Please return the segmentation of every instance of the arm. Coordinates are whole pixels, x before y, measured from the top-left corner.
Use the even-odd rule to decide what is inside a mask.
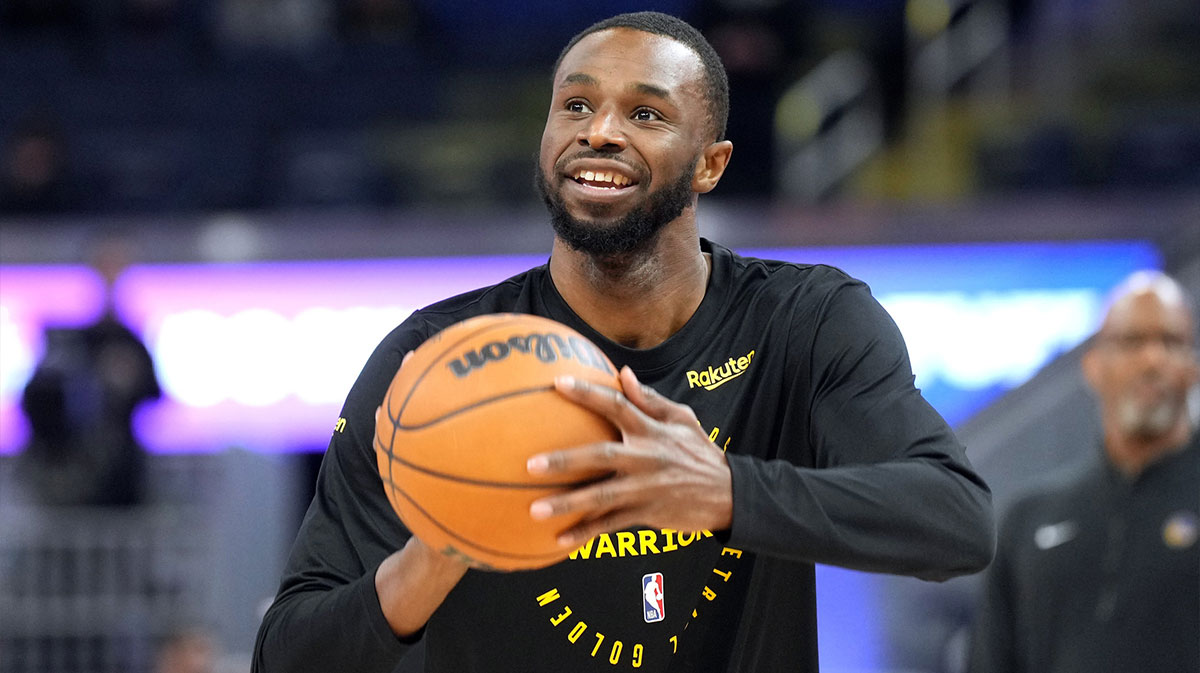
[[[793,344],[795,385],[809,401],[807,447],[782,447],[779,460],[765,460],[743,455],[729,455],[735,501],[730,545],[779,556],[870,571],[915,575],[926,579],[940,579],[985,568],[993,552],[994,527],[989,490],[967,462],[965,451],[941,416],[926,402],[915,387],[904,342],[893,321],[860,283],[839,286],[816,312],[802,319],[819,321],[810,344]]]
[[[400,362],[399,355],[420,341],[417,331],[402,326],[375,351],[348,397],[342,414],[346,424],[334,433],[319,474],[314,498],[305,516],[286,567],[278,596],[264,617],[256,645],[252,670],[263,673],[346,670],[347,662],[354,662],[356,671],[392,672],[410,645],[417,640],[426,621],[465,572],[465,566],[433,552],[408,534],[392,510],[379,478],[373,445],[374,413]]]
[[[811,399],[807,414],[808,436],[786,435],[777,460],[723,453],[700,431],[693,411],[642,387],[627,369],[621,372],[624,394],[576,381],[558,385],[559,392],[609,418],[622,432],[622,441],[549,453],[531,460],[531,472],[561,474],[590,470],[611,471],[614,477],[534,504],[531,514],[539,519],[583,510],[585,521],[563,534],[562,544],[571,546],[598,534],[638,524],[687,530],[732,528],[728,545],[784,558],[937,579],[984,568],[992,556],[993,524],[989,490],[968,464],[963,449],[943,419],[923,399],[914,386],[904,344],[893,322],[860,284],[848,284],[821,308],[820,325],[811,344],[792,344],[800,360],[789,365],[802,394],[779,393],[786,399]],[[796,322],[815,319],[810,313]]]

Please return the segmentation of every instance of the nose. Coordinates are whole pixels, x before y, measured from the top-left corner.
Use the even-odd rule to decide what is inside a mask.
[[[625,149],[627,142],[622,129],[620,117],[610,113],[599,112],[590,118],[577,136],[578,143],[597,151],[618,152]]]
[[[1179,357],[1185,353],[1186,348],[1178,348],[1179,344],[1172,343],[1170,337],[1163,335],[1146,336],[1140,340],[1133,354],[1142,370],[1147,373],[1165,373],[1171,368],[1173,364],[1179,361]]]

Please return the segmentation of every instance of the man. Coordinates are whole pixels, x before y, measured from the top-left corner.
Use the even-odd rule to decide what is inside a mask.
[[[584,30],[566,46],[555,68],[550,109],[542,139],[537,184],[550,210],[555,236],[549,263],[503,282],[421,309],[383,340],[347,398],[344,430],[335,432],[276,601],[263,620],[255,655],[255,671],[394,671],[412,643],[423,643],[428,671],[724,671],[817,670],[814,562],[939,579],[981,569],[990,560],[993,532],[989,494],[946,424],[914,388],[905,349],[897,329],[862,284],[831,268],[748,259],[698,237],[696,197],[716,187],[733,149],[723,137],[729,99],[724,71],[712,47],[689,24],[659,13],[619,15]],[[529,516],[543,518],[583,511],[583,523],[562,533],[564,561],[542,570],[506,574],[473,570],[411,538],[388,506],[375,464],[372,417],[404,355],[442,328],[473,315],[508,311],[543,315],[572,326],[597,343],[620,368],[624,394],[560,380],[561,394],[608,417],[622,432],[623,442],[568,449],[529,460],[530,471],[569,476],[598,466],[613,477],[533,504]]]
[[[122,237],[109,237],[98,242],[90,256],[91,265],[104,283],[104,308],[98,320],[83,327],[47,329],[45,353],[24,389],[21,406],[30,422],[31,438],[17,460],[18,477],[36,503],[55,506],[134,506],[145,502],[146,452],[136,435],[133,421],[136,410],[143,404],[158,399],[162,394],[151,354],[138,335],[120,320],[115,303],[115,282],[132,260],[132,244]]]
[[[1200,446],[1187,412],[1187,396],[1198,377],[1193,316],[1179,284],[1162,274],[1143,272],[1133,276],[1120,289],[1081,364],[1100,404],[1103,440],[1094,465],[1064,480],[1055,481],[1018,499],[1004,519],[995,563],[988,572],[984,603],[978,615],[970,668],[973,673],[1193,673],[1200,670],[1200,518]]]

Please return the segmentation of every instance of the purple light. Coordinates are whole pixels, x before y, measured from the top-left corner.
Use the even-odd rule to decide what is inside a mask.
[[[0,453],[11,453],[28,440],[28,423],[19,409],[22,388],[42,354],[44,347],[43,331],[46,327],[75,326],[83,325],[98,318],[103,308],[104,292],[103,284],[99,276],[86,267],[70,266],[42,267],[0,266]]]
[[[134,419],[140,438],[155,453],[216,451],[235,446],[267,452],[322,449],[339,414],[346,393],[376,343],[416,308],[508,277],[544,262],[545,256],[512,256],[508,257],[409,259],[390,261],[274,263],[222,265],[138,266],[128,270],[115,289],[119,314],[142,334],[154,357],[167,399],[144,406]],[[15,451],[15,445],[5,441],[0,451]]]
[[[327,441],[348,390],[376,343],[415,309],[475,288],[492,284],[545,262],[546,256],[418,258],[377,261],[148,266],[130,267],[114,288],[116,312],[143,337],[153,355],[166,398],[142,408],[135,419],[139,435],[152,452],[160,453],[220,451],[231,446],[270,452],[321,449]],[[970,294],[1008,301],[1026,301],[1019,289],[1064,293],[1078,287],[1101,293],[1134,268],[1156,266],[1153,248],[1138,242],[1080,243],[1053,246],[1022,244],[770,251],[778,258],[831,260],[871,284],[877,296],[903,299],[917,309],[946,308]],[[22,388],[42,352],[42,330],[48,326],[80,326],[98,317],[104,299],[101,281],[86,267],[0,267],[0,453],[13,453],[26,441],[28,428],[18,406]],[[930,365],[926,394],[939,410],[954,412],[956,401],[980,397],[960,387],[951,357],[974,341],[967,339],[953,348],[938,343],[928,330],[911,329],[914,345],[939,356]],[[1029,258],[1042,262],[1052,255],[1055,263],[1030,265]],[[1006,387],[987,378],[988,391]],[[908,273],[916,265],[928,273]],[[930,285],[914,286],[914,277]]]

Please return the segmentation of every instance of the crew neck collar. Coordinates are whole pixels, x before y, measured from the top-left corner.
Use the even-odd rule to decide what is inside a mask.
[[[571,326],[596,344],[618,365],[627,364],[640,374],[646,375],[670,366],[695,349],[695,345],[724,309],[731,287],[729,282],[732,274],[733,254],[729,249],[701,238],[700,243],[701,251],[711,255],[711,271],[703,299],[689,320],[674,334],[661,344],[647,349],[630,348],[614,342],[595,330],[581,319],[560,295],[550,276],[548,264],[542,279],[541,293],[549,317]]]

